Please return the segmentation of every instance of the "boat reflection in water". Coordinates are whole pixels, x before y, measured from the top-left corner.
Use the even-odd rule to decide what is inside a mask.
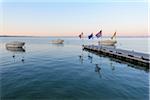
[[[64,47],[64,46],[63,42],[62,44],[51,44],[52,46],[57,47]]]
[[[22,53],[20,52],[25,52],[25,49],[24,48],[20,48],[10,47],[6,47],[6,50],[13,52],[17,52],[15,53],[19,52]]]

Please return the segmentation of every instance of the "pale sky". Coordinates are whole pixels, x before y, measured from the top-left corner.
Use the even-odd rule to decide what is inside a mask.
[[[21,35],[32,36],[30,35],[37,36],[76,36],[80,34],[82,32],[86,35],[87,35],[93,32],[95,34],[102,29],[103,31],[103,36],[106,36],[111,35],[116,31],[117,31],[117,35],[122,36],[147,36],[148,34],[148,1],[146,0],[120,0],[116,1],[108,0],[81,0],[71,0],[73,1],[67,0],[54,0],[49,1],[47,0],[24,0],[21,2],[18,0],[6,0],[0,2],[0,35]]]

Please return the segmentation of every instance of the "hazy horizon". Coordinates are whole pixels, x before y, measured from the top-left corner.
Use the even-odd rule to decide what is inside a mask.
[[[148,36],[149,30],[148,31],[149,19],[148,20],[149,12],[148,1],[142,0],[129,1],[129,0],[124,1],[124,0],[114,2],[110,0],[101,0],[103,1],[99,2],[96,0],[92,1],[94,2],[89,2],[86,0],[82,2],[77,1],[71,2],[64,0],[65,2],[58,0],[51,2],[49,2],[46,0],[43,1],[41,0],[36,1],[34,0],[23,2],[16,0],[7,0],[0,2],[0,8],[2,8],[1,11],[2,16],[0,16],[0,35],[23,36],[77,36],[82,32],[83,32],[85,36],[86,36],[92,33],[96,34],[98,32],[102,29],[103,33],[102,31],[103,36],[111,36],[116,30],[117,32],[117,36]]]

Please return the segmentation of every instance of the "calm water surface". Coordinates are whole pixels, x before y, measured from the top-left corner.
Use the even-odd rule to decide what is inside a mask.
[[[81,46],[83,44],[93,43],[97,40],[81,40],[77,38],[64,38],[65,42],[63,45],[59,45],[49,44],[48,42],[55,38],[51,38],[45,37],[46,38],[23,37],[1,37],[0,50],[1,50],[0,55],[0,77],[1,79],[0,84],[1,90],[0,92],[1,100],[148,100],[149,98],[149,79],[148,81],[149,72],[147,69],[137,66],[119,61],[115,59],[112,59],[91,53],[86,51],[82,51]],[[147,38],[118,38],[118,42],[117,47],[132,50],[148,53],[148,49]],[[17,40],[26,41],[25,50],[18,50],[17,52],[10,50],[6,50],[5,43],[12,40]],[[11,56],[15,55],[15,57]]]

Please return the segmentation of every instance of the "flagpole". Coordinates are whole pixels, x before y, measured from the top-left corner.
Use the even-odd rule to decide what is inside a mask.
[[[81,45],[82,49],[82,54],[81,54],[83,58],[83,44],[84,46],[83,40],[84,36],[83,38],[83,33],[82,31],[81,35],[82,47]]]
[[[83,55],[83,44],[84,46],[83,39],[84,37],[82,35],[82,57]]]
[[[117,35],[117,30],[115,31],[116,33]],[[116,39],[116,34],[115,36],[115,41]]]
[[[79,37],[81,40],[81,44],[83,47],[83,31],[79,36]]]
[[[92,45],[94,45],[94,41],[94,37],[92,35],[92,41],[93,39],[92,43],[93,43]],[[93,33],[92,32],[92,34],[93,34]]]
[[[82,37],[82,47],[84,45],[83,40],[84,37]]]
[[[100,50],[102,47],[101,43],[102,39],[102,30],[100,30],[101,36],[100,37],[100,41],[99,46],[100,44]]]
[[[101,39],[99,39],[98,38],[100,38],[102,35],[102,30],[100,30],[96,35],[97,38],[98,40],[98,47],[100,47],[100,43]]]

